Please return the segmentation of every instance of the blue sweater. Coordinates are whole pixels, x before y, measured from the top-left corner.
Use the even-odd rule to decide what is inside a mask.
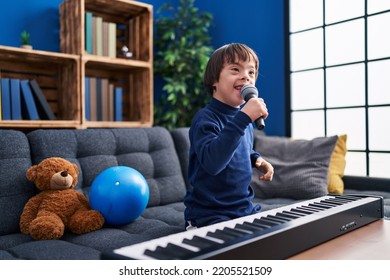
[[[213,98],[210,103],[201,110],[194,116],[189,133],[191,145],[189,159],[188,178],[192,188],[188,191],[184,201],[186,206],[185,213],[185,220],[190,221],[193,226],[199,227],[244,216],[260,211],[260,205],[253,206],[252,202],[254,191],[250,185],[253,167],[256,160],[260,155],[253,151],[253,128],[251,119],[238,108],[231,107]]]

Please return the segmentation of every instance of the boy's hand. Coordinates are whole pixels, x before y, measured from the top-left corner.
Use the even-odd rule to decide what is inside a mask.
[[[250,98],[241,110],[243,112],[249,116],[250,117],[252,121],[254,121],[260,117],[264,119],[266,119],[268,115],[268,110],[264,101],[262,98]]]
[[[255,166],[257,169],[264,173],[264,174],[259,176],[260,181],[261,180],[268,181],[272,181],[274,173],[274,169],[272,165],[261,157],[258,157],[256,161]]]

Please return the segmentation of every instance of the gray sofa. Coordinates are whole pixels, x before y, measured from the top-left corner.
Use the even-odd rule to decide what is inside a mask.
[[[56,130],[52,129],[32,131],[26,134],[15,130],[0,130],[0,259],[100,259],[102,252],[171,234],[184,230],[183,212],[184,208],[182,200],[188,186],[185,175],[188,163],[188,128],[177,129],[171,132],[161,127],[152,128],[120,128],[116,129]],[[110,166],[123,165],[130,166],[141,172],[147,180],[150,191],[149,203],[143,214],[132,223],[121,226],[104,226],[101,230],[78,236],[67,231],[60,240],[34,240],[28,235],[19,232],[19,218],[25,204],[37,191],[33,184],[26,179],[25,174],[28,168],[46,158],[51,156],[62,157],[79,165],[80,173],[77,189],[88,197],[89,190],[94,178],[102,171]],[[390,180],[385,179],[344,176],[345,193],[358,193],[380,195],[385,198],[385,216],[390,217]],[[297,200],[290,198],[262,198],[256,197],[254,202],[261,203],[262,209],[266,210],[297,202]]]

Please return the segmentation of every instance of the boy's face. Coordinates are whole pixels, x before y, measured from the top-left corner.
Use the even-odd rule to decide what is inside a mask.
[[[222,102],[233,107],[238,107],[245,102],[241,97],[241,88],[246,84],[250,84],[254,85],[256,80],[256,68],[254,60],[252,59],[246,61],[237,60],[233,63],[225,63],[222,69],[219,77],[219,81],[215,82],[213,85],[215,88],[213,95],[213,97]]]

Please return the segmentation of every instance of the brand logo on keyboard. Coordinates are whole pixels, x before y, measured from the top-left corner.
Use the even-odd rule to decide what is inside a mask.
[[[355,227],[355,226],[358,224],[354,221],[351,222],[346,224],[342,226],[341,225],[340,231],[346,231],[351,229]]]

